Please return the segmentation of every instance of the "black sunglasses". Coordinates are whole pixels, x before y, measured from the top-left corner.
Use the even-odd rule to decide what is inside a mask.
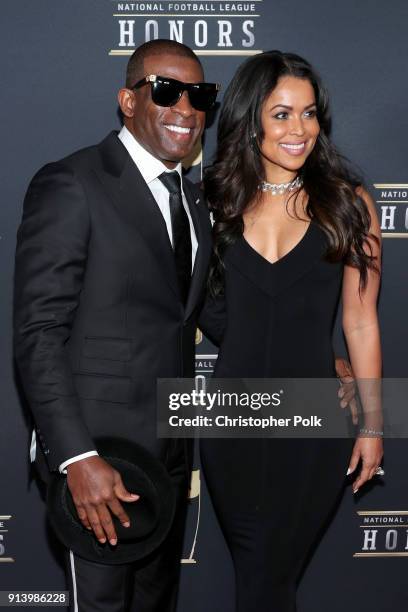
[[[157,105],[164,107],[174,106],[180,99],[184,91],[188,92],[190,103],[192,107],[199,111],[207,111],[214,105],[220,85],[216,83],[186,83],[170,78],[154,75],[148,75],[136,83],[131,89],[136,89],[150,83],[152,100]]]

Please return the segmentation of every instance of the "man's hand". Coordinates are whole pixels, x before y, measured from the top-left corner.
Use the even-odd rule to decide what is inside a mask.
[[[338,397],[340,398],[340,405],[343,409],[349,406],[353,424],[358,424],[358,409],[355,394],[356,396],[356,385],[352,369],[350,364],[347,360],[340,358],[335,358],[335,367],[337,375],[341,383],[338,393]]]
[[[73,499],[79,517],[83,525],[89,530],[93,530],[98,540],[104,544],[107,538],[111,545],[117,545],[117,537],[110,511],[118,518],[124,527],[130,527],[130,520],[119,500],[130,502],[136,501],[140,496],[126,491],[119,472],[99,456],[93,456],[72,463],[67,468],[67,483]]]

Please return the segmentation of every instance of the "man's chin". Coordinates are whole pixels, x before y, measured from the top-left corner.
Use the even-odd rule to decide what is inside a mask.
[[[165,139],[165,141],[162,141],[162,159],[166,161],[174,163],[178,163],[191,155],[194,149],[196,143],[198,139],[197,137],[193,138],[190,137],[188,141],[184,142],[178,142],[171,139]]]
[[[176,164],[180,163],[183,159],[187,158],[193,152],[193,147],[186,148],[177,148],[177,150],[167,151],[162,156],[162,161],[165,163],[171,163]]]

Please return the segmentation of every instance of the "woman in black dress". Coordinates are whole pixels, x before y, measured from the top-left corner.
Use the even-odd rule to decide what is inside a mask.
[[[218,378],[335,377],[331,331],[340,295],[343,303],[343,328],[354,373],[357,379],[379,379],[381,375],[381,353],[376,305],[380,273],[380,230],[372,199],[348,169],[329,139],[330,123],[327,94],[311,65],[297,55],[271,51],[250,58],[239,68],[227,90],[219,122],[217,156],[205,179],[205,190],[214,215],[215,256],[209,278],[211,295],[201,316],[200,327],[220,348],[214,376]],[[239,612],[294,612],[296,584],[305,560],[340,496],[345,483],[347,468],[353,472],[361,460],[361,470],[353,485],[354,492],[376,473],[382,457],[382,439],[379,431],[369,437],[364,429],[356,439],[202,439],[200,447],[203,470],[216,512],[232,556],[235,570],[237,608]]]

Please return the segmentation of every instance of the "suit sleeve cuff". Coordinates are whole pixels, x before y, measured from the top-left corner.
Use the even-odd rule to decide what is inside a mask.
[[[59,472],[63,474],[66,474],[67,472],[66,468],[71,464],[80,460],[83,459],[93,456],[98,456],[98,452],[96,450],[92,450],[73,457],[67,460],[59,465]]]

